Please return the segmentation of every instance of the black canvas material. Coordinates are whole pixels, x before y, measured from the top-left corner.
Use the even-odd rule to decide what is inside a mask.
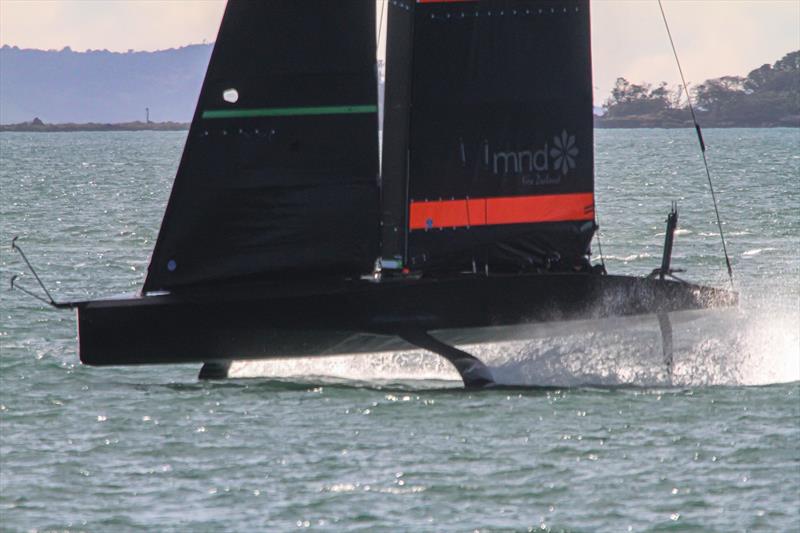
[[[250,277],[326,276],[354,276],[370,271],[379,251],[379,216],[375,0],[264,0],[230,0],[226,9],[146,279],[144,291],[165,290]]]
[[[497,269],[513,271],[559,263],[569,268],[588,252],[594,229],[593,214],[572,220],[430,230],[409,228],[410,203],[473,198],[496,198],[593,193],[593,127],[589,0],[481,0],[474,2],[390,2],[387,55],[387,103],[383,177],[384,257],[396,255],[402,246],[406,265],[421,269],[456,269],[487,262]],[[410,52],[394,41],[412,40]],[[395,49],[403,49],[397,56],[390,53]],[[397,115],[406,112],[407,122]]]

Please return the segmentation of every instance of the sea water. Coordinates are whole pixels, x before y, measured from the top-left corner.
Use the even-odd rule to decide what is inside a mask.
[[[51,309],[6,286],[14,273],[32,291],[36,284],[8,243],[16,235],[57,301],[135,292],[141,286],[186,134],[181,132],[0,134],[0,531],[234,531],[310,529],[411,530],[729,531],[734,530],[796,531],[800,526],[800,168],[800,129],[725,129],[704,132],[740,304],[736,310],[674,314],[675,358],[672,375],[665,371],[656,319],[533,327],[528,340],[476,348],[501,382],[521,387],[465,393],[447,362],[421,352],[314,360],[235,363],[231,381],[198,383],[196,366],[88,368],[77,362],[74,314]],[[681,211],[672,263],[687,280],[724,287],[728,285],[719,233],[696,139],[692,130],[600,130],[596,132],[596,196],[601,233],[593,248],[612,273],[645,275],[660,264],[666,214],[673,199]]]

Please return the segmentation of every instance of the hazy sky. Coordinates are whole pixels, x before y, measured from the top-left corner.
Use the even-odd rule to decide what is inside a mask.
[[[28,48],[59,49],[69,45],[73,50],[106,49],[117,51],[161,49],[214,40],[225,2],[221,0],[0,0],[0,43]],[[693,83],[728,74],[744,74],[764,63],[772,63],[786,52],[800,48],[800,0],[665,0],[664,4],[687,77]],[[605,100],[616,78],[622,76],[636,82],[640,81],[677,83],[678,77],[656,0],[592,0],[592,17],[595,99],[598,104]]]

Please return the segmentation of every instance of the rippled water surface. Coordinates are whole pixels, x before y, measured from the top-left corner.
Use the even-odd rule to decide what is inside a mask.
[[[5,290],[8,278],[25,270],[7,245],[16,234],[57,300],[135,292],[142,282],[184,140],[185,133],[0,134],[0,426],[0,530],[187,531],[321,529],[438,530],[605,530],[792,531],[800,524],[800,160],[800,130],[738,130],[705,131],[741,306],[732,311],[675,315],[675,370],[671,378],[663,368],[657,322],[652,318],[536,328],[529,341],[476,348],[502,382],[525,386],[469,393],[458,388],[457,375],[438,358],[417,352],[370,357],[342,357],[304,362],[236,363],[235,380],[198,384],[196,366],[88,369],[76,361],[74,315],[48,309],[22,294]],[[643,275],[659,265],[668,203],[679,201],[680,223],[673,262],[692,281],[722,286],[727,283],[717,227],[693,130],[596,131],[597,197],[604,258],[610,272]],[[35,288],[29,275],[21,276],[26,287]]]

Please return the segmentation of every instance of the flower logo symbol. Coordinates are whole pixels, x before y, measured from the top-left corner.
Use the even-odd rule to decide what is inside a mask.
[[[553,141],[555,146],[550,151],[551,157],[555,158],[554,163],[555,169],[560,169],[565,176],[570,169],[575,169],[575,158],[579,152],[575,144],[575,136],[567,134],[565,129],[560,136],[555,136]]]

